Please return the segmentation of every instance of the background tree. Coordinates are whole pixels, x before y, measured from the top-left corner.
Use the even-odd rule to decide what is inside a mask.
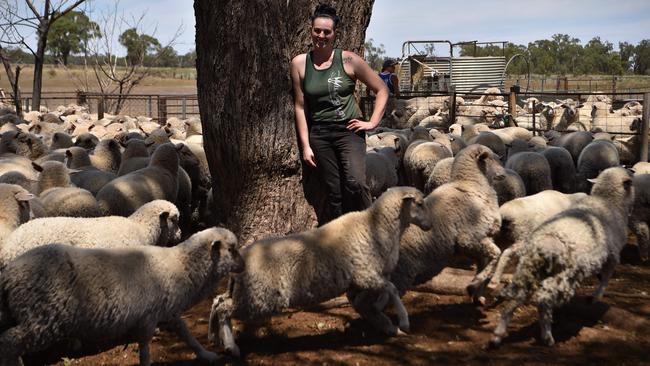
[[[214,195],[221,221],[238,234],[242,243],[274,233],[281,234],[303,230],[314,226],[316,222],[313,208],[305,200],[301,184],[307,185],[307,196],[313,204],[311,190],[314,175],[305,170],[301,181],[301,161],[299,157],[294,126],[294,111],[289,68],[292,57],[309,49],[311,43],[309,35],[309,16],[318,4],[318,0],[283,1],[259,1],[195,0],[197,67],[197,87],[207,155],[213,180]],[[369,23],[373,0],[333,1],[342,19],[338,32],[338,47],[354,51],[362,55],[366,29]]]
[[[129,28],[119,36],[119,43],[127,49],[127,55],[126,57],[129,63],[134,64],[145,64],[145,57],[161,49],[161,43],[154,37],[146,34],[139,34],[136,28]]]
[[[74,9],[86,0],[76,0],[71,3],[66,0],[62,0],[53,3],[51,0],[44,0],[42,11],[39,11],[34,4],[34,0],[16,0],[12,2],[8,0],[4,0],[1,4],[0,9],[0,33],[2,36],[2,42],[12,44],[17,44],[27,48],[34,56],[34,73],[32,93],[33,104],[37,109],[40,105],[40,101],[42,85],[42,73],[49,31],[52,25],[63,16]],[[37,39],[37,46],[35,51],[26,41],[26,34],[29,29],[35,31]]]
[[[385,59],[385,48],[384,44],[380,44],[377,46],[374,45],[374,41],[372,38],[364,42],[364,57],[366,61],[371,67],[373,69],[377,71],[381,71],[382,66]]]
[[[77,54],[82,53],[87,54],[88,50],[88,43],[90,39],[101,37],[101,32],[98,24],[90,20],[84,12],[80,11],[72,11],[61,17],[52,25],[48,34],[48,47],[53,55],[65,65],[68,65],[68,58],[70,54]]]
[[[635,48],[634,57],[633,55],[634,64],[633,69],[635,74],[646,75],[650,75],[650,39],[645,39],[641,41]]]

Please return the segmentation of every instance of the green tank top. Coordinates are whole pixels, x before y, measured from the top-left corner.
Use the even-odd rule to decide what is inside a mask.
[[[354,98],[355,85],[355,81],[348,76],[344,69],[342,61],[342,49],[335,49],[331,66],[327,69],[323,70],[317,70],[314,66],[311,56],[311,52],[307,53],[305,74],[303,84],[306,112],[309,122],[313,124],[331,124],[346,123],[349,119],[359,118],[361,115],[360,110]]]

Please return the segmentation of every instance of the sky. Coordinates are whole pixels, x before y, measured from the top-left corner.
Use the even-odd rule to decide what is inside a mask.
[[[619,41],[626,41],[635,44],[644,39],[650,39],[650,0],[470,0],[454,1],[410,0],[376,0],[365,38],[374,40],[375,45],[383,44],[388,56],[400,58],[403,41],[412,40],[449,40],[455,42],[476,40],[484,42],[509,41],[513,43],[526,45],[530,42],[540,39],[547,39],[557,33],[567,34],[585,43],[597,35],[617,46]],[[173,37],[175,32],[182,26],[182,33],[173,46],[180,55],[194,49],[195,24],[192,0],[122,0],[118,2],[121,15],[128,19],[137,18],[146,12],[145,20],[140,27],[166,45]],[[93,18],[97,19],[101,13],[115,8],[116,0],[89,0]]]

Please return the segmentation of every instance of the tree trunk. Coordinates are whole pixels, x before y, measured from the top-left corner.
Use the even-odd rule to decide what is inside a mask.
[[[40,23],[37,32],[38,39],[37,44],[37,50],[34,59],[34,72],[32,94],[32,110],[40,110],[40,103],[42,87],[43,67],[45,59],[45,53],[47,40],[47,36],[49,31],[49,18],[45,17]]]
[[[294,111],[289,66],[293,56],[308,51],[311,43],[309,33],[309,18],[317,4],[317,0],[286,1],[282,0],[226,1],[195,0],[197,67],[197,87],[207,155],[213,180],[216,211],[222,215],[216,219],[238,234],[242,244],[271,234],[281,235],[311,228],[317,223],[314,208],[307,203],[306,195],[317,208],[325,193],[324,188],[315,186],[314,174],[302,174],[294,125]],[[333,2],[342,18],[338,31],[338,46],[361,54],[374,0],[361,0],[352,2]]]

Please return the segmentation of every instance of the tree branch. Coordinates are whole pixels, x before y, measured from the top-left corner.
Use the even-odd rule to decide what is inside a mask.
[[[35,7],[32,1],[33,0],[25,0],[28,6],[38,20],[41,21],[42,19],[42,17],[38,11]]]

